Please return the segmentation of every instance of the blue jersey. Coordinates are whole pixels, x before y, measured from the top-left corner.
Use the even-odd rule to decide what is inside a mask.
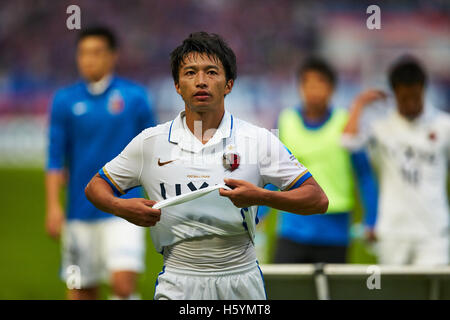
[[[50,116],[47,171],[60,170],[66,167],[69,173],[68,186],[67,213],[67,219],[94,220],[113,216],[94,207],[87,199],[84,192],[85,187],[90,180],[106,162],[118,155],[133,138],[146,128],[156,125],[156,119],[145,89],[141,86],[119,77],[113,77],[109,86],[102,94],[93,95],[88,92],[86,83],[81,81],[71,86],[58,90],[53,99]],[[142,197],[142,191],[139,187],[127,193],[126,198]]]

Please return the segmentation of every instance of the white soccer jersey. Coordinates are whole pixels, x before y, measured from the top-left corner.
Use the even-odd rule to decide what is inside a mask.
[[[447,237],[449,230],[449,211],[447,195],[447,181],[448,161],[450,157],[450,117],[446,114],[430,107],[418,118],[411,122],[402,117],[397,111],[393,111],[386,117],[372,122],[367,135],[357,138],[343,137],[343,143],[351,149],[359,148],[363,142],[368,142],[371,150],[373,161],[379,172],[379,180],[380,194],[376,232],[381,237],[419,239],[434,237]]]
[[[202,188],[224,183],[224,178],[242,179],[261,187],[270,183],[284,190],[298,186],[311,176],[307,169],[297,161],[277,138],[266,129],[260,128],[238,119],[226,112],[217,130],[211,139],[203,145],[187,127],[183,111],[172,121],[145,130],[135,137],[121,153],[102,168],[104,174],[120,193],[141,184],[151,200],[159,201]],[[174,206],[161,209],[161,220],[151,230],[152,240],[157,250],[161,252],[164,247],[185,239],[209,235],[228,235],[248,233],[253,241],[257,207],[238,209],[227,197],[221,197],[217,190],[200,198]],[[223,165],[224,152],[239,155],[241,164],[232,172]]]

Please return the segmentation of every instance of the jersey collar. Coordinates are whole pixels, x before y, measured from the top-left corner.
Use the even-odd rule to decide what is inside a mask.
[[[179,144],[182,148],[193,152],[197,152],[207,146],[215,144],[222,141],[223,139],[231,137],[233,129],[233,116],[229,112],[225,111],[224,115],[218,128],[213,137],[204,145],[194,137],[193,133],[189,131],[189,129],[185,127],[184,123],[185,111],[181,111],[177,117],[171,123],[169,131],[168,140],[170,142]]]
[[[103,78],[95,83],[88,83],[87,81],[83,80],[82,82],[87,93],[92,96],[100,96],[110,89],[115,81],[117,79],[116,78],[115,74],[108,74]]]
[[[429,105],[430,104],[425,104],[424,108],[421,114],[416,118],[412,120],[409,120],[400,114],[397,108],[396,107],[393,111],[393,116],[395,120],[395,121],[399,122],[408,127],[412,127],[423,124],[424,123],[429,119],[433,112],[433,106]]]

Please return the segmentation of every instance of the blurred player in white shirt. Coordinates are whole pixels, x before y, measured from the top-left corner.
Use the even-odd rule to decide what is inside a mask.
[[[106,164],[87,186],[86,195],[97,207],[114,214],[140,226],[152,226],[151,235],[156,248],[164,255],[164,270],[158,277],[154,299],[266,299],[262,275],[257,262],[253,243],[257,209],[257,205],[266,205],[285,211],[301,214],[324,213],[328,206],[328,199],[306,168],[297,161],[273,134],[234,117],[224,109],[224,97],[231,92],[236,76],[236,59],[233,52],[219,35],[198,32],[190,35],[171,55],[172,73],[177,93],[181,95],[185,103],[185,109],[172,121],[145,130],[131,141],[121,154]],[[192,201],[161,209],[151,208],[156,202],[204,188],[225,183],[233,190],[221,189]],[[151,199],[122,199],[114,196],[141,184]],[[285,192],[268,191],[263,188],[268,182],[277,186]]]
[[[424,98],[427,79],[423,68],[413,57],[404,57],[392,67],[389,73],[389,81],[395,96],[396,108],[386,117],[372,121],[365,129],[360,126],[360,119],[366,106],[373,106],[376,100],[387,102],[386,94],[380,91],[370,90],[357,97],[352,106],[352,113],[344,133],[343,142],[349,149],[356,149],[368,145],[372,153],[372,158],[378,170],[380,191],[379,210],[375,231],[379,263],[398,265],[444,265],[449,263],[449,209],[447,195],[447,176],[450,153],[450,116],[425,103]]]

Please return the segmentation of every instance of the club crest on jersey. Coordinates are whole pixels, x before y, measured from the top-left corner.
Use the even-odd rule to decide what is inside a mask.
[[[112,114],[117,114],[123,111],[124,107],[124,101],[122,96],[119,91],[114,91],[111,95],[109,99],[108,106],[108,111]]]
[[[429,140],[434,141],[438,140],[437,139],[436,133],[432,131],[433,132],[430,132],[428,136]]]
[[[73,115],[80,116],[87,112],[87,107],[86,103],[82,102],[77,102],[79,103],[74,104],[72,108]]]
[[[239,154],[235,151],[235,147],[232,145],[227,145],[226,150],[223,155],[223,164],[225,168],[226,169],[232,171],[236,170],[239,166],[240,162],[240,158]]]

